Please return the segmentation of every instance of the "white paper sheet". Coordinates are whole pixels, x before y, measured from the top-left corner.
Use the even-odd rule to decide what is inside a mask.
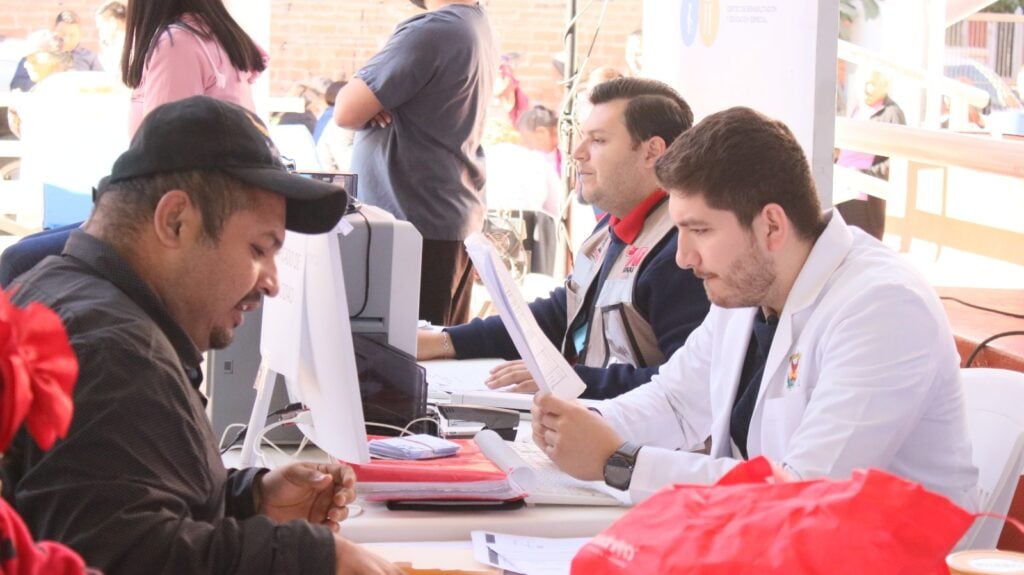
[[[431,393],[438,392],[450,393],[487,390],[484,382],[488,377],[491,369],[506,361],[498,358],[483,358],[477,359],[456,360],[452,359],[420,361],[420,365],[425,368],[428,385]]]
[[[483,234],[475,233],[465,240],[466,248],[515,346],[541,391],[551,393],[563,399],[577,398],[585,389],[585,385],[540,328],[508,271],[500,261],[491,243]]]
[[[472,531],[471,536],[473,543],[474,557],[476,561],[517,573],[533,575],[569,575],[572,558],[591,538],[547,538],[509,535],[483,531]]]

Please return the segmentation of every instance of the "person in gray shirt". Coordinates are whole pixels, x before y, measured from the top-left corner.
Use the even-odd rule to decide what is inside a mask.
[[[473,268],[461,242],[470,234],[483,229],[485,169],[481,138],[498,59],[486,13],[474,0],[421,0],[412,2],[428,11],[400,23],[382,50],[368,61],[336,96],[334,121],[343,128],[357,130],[351,165],[359,177],[360,199],[412,223],[423,237],[420,316],[438,325],[456,325],[468,321]]]

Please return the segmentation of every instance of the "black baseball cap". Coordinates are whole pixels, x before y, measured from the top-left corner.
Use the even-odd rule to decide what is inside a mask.
[[[286,167],[264,124],[256,115],[237,105],[206,96],[195,96],[161,105],[149,113],[132,139],[129,149],[115,161],[108,181],[113,183],[160,173],[193,170],[218,170],[244,183],[282,196],[286,201],[286,229],[308,234],[324,233],[331,230],[345,213],[348,200],[345,190],[338,186],[292,173]]]

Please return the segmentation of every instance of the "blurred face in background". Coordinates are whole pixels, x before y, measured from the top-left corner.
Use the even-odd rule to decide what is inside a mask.
[[[539,126],[532,130],[527,127],[522,127],[518,129],[521,143],[526,148],[547,153],[555,149],[558,143],[557,130],[543,126]]]
[[[870,74],[864,85],[864,99],[865,103],[871,106],[876,106],[883,102],[888,93],[889,87],[889,80],[880,72],[874,69]]]
[[[57,43],[58,49],[64,52],[70,52],[77,48],[81,40],[81,30],[79,24],[71,23],[61,22],[56,24],[53,31],[54,37]]]

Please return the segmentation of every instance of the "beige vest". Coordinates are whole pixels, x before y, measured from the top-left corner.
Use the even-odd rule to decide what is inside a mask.
[[[585,340],[585,349],[578,363],[590,367],[606,367],[613,364],[624,363],[639,367],[659,366],[666,359],[659,348],[656,335],[648,322],[637,310],[633,298],[639,271],[646,260],[655,254],[655,247],[675,228],[668,212],[668,201],[662,201],[648,214],[641,232],[632,244],[625,246],[614,263],[600,291],[595,297]],[[573,274],[566,280],[566,299],[567,325],[571,328],[578,315],[587,313],[583,306],[587,292],[593,282],[597,281],[606,254],[611,242],[610,235],[605,227],[586,240],[575,257]],[[567,331],[562,346],[563,354],[573,346],[573,334]]]

